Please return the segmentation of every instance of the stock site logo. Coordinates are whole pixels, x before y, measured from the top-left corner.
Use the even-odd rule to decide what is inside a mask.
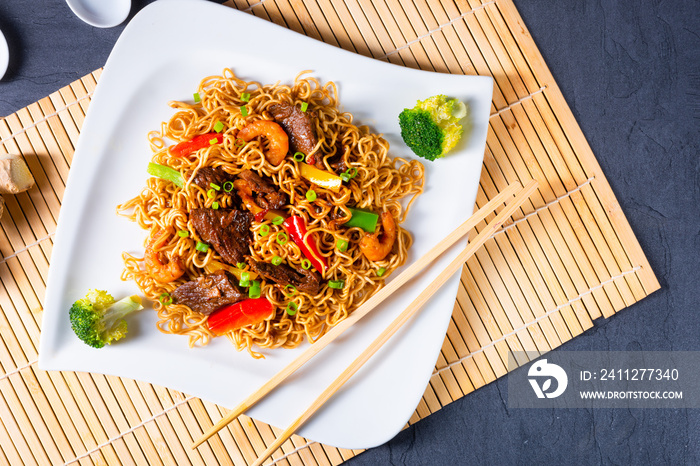
[[[555,398],[561,395],[565,390],[568,384],[568,378],[566,372],[559,366],[552,363],[548,363],[546,359],[542,359],[533,364],[528,371],[528,380],[538,398]],[[554,389],[550,391],[552,388],[552,380],[556,380],[556,385]]]

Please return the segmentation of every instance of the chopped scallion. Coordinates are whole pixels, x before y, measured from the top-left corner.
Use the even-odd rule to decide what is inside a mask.
[[[246,265],[246,264],[242,262],[238,262],[236,265],[237,268],[240,269],[244,269]]]
[[[207,197],[211,198],[215,198],[216,194],[216,193],[215,189],[209,189],[207,192]]]
[[[250,273],[248,272],[242,272],[241,275],[239,282],[239,286],[244,287],[248,287],[250,284]]]
[[[283,231],[279,231],[276,236],[276,240],[278,244],[283,245],[287,243],[288,241],[288,235]]]
[[[224,129],[224,125],[221,121],[217,121],[213,128],[215,132],[220,133]]]
[[[250,93],[245,92],[241,94],[241,99],[242,101],[247,102],[250,100]]]
[[[272,221],[273,224],[276,225],[280,225],[284,222],[284,218],[281,216],[276,216]]]
[[[210,182],[210,187],[216,190],[217,191],[221,190],[221,186],[218,185],[212,182],[211,184]]]
[[[199,93],[195,92],[193,95],[195,104],[196,103],[199,103],[201,100]]]
[[[301,110],[302,112],[306,112],[308,108],[308,103],[306,102],[302,102],[301,106]]]
[[[301,267],[306,270],[310,269],[311,265],[311,262],[307,259],[306,258],[301,261]]]
[[[291,297],[297,294],[297,290],[295,286],[290,284],[289,284],[285,286],[284,289],[285,292],[288,297]]]
[[[264,224],[260,226],[259,232],[260,236],[265,237],[270,233],[270,229],[269,225],[265,224]]]
[[[239,148],[244,147],[246,142],[242,139],[241,138],[237,138],[234,142],[234,145]]]
[[[349,244],[347,240],[340,238],[339,238],[336,243],[336,245],[337,249],[341,252],[346,252]]]
[[[352,178],[346,173],[344,172],[339,175],[343,182],[347,182]]]
[[[330,280],[328,283],[328,287],[334,289],[342,289],[344,286],[344,281],[342,280]]]
[[[357,168],[355,167],[351,167],[344,172],[342,173],[346,174],[351,179],[357,176]]]
[[[293,316],[297,313],[298,307],[295,302],[289,302],[287,305],[286,310],[287,314],[291,316]]]
[[[234,186],[232,182],[230,181],[226,181],[223,185],[223,190],[228,193],[229,192],[231,192],[234,188]]]
[[[294,160],[298,162],[303,162],[305,159],[305,154],[304,154],[301,152],[296,152],[293,156],[293,160]]]
[[[256,281],[252,281],[249,290],[249,298],[254,299],[260,298],[261,296],[261,289],[260,282]]]
[[[212,202],[212,206],[211,204],[212,209],[217,210],[219,209],[219,203],[216,201]]]
[[[246,107],[244,106],[242,106],[240,107],[241,115],[245,117],[248,116],[248,111]]]
[[[164,292],[159,295],[158,299],[162,304],[167,306],[168,305],[172,304],[173,300],[170,294],[166,292]]]
[[[309,202],[313,202],[317,199],[317,195],[315,191],[310,189],[306,193],[306,198]]]
[[[189,236],[189,231],[185,230],[179,230],[178,232],[178,236],[182,238],[185,238]]]
[[[271,263],[276,266],[277,266],[281,264],[282,263],[282,259],[280,256],[276,255],[272,257]]]
[[[205,243],[201,242],[198,241],[195,247],[196,250],[202,252],[206,253],[208,251],[209,247],[209,245]]]
[[[376,275],[379,277],[383,276],[385,274],[386,270],[386,268],[382,267],[376,271]]]

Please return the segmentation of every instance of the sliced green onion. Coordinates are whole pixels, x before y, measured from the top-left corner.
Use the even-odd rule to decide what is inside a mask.
[[[171,182],[180,187],[184,187],[184,180],[180,172],[170,167],[150,162],[147,168],[147,172],[151,175]]]
[[[276,216],[272,221],[273,224],[276,225],[280,225],[284,222],[284,218],[281,216]]]
[[[277,266],[281,264],[282,263],[282,259],[280,256],[276,255],[272,257],[271,263],[276,266]]]
[[[164,305],[169,305],[173,302],[172,298],[170,294],[166,292],[164,292],[159,295],[158,300]]]
[[[298,162],[303,162],[305,159],[305,154],[304,154],[301,152],[296,152],[293,156],[293,160],[294,160]]]
[[[383,276],[385,274],[386,270],[386,268],[385,267],[381,267],[376,271],[376,275],[379,277]]]
[[[217,210],[219,209],[219,203],[216,201],[212,202],[212,206],[211,204],[212,209]]]
[[[347,174],[347,176],[351,179],[357,176],[357,168],[355,167],[350,167],[350,168],[346,170],[343,174]]]
[[[218,185],[212,182],[210,183],[210,187],[216,190],[217,191],[221,190],[221,186]]]
[[[231,192],[234,188],[234,186],[232,182],[230,181],[226,181],[223,185],[223,190],[228,193],[229,192]]]
[[[276,240],[278,244],[283,245],[287,243],[288,239],[288,235],[283,231],[279,231],[276,236]]]
[[[189,231],[185,230],[179,230],[178,232],[178,236],[182,238],[185,238],[189,236]]]
[[[246,92],[243,92],[240,97],[242,101],[247,102],[250,100],[250,94]]]
[[[246,142],[242,139],[241,138],[237,138],[234,142],[234,144],[235,146],[240,148],[244,146]]]
[[[298,307],[295,302],[289,302],[287,305],[286,310],[287,314],[291,316],[293,316],[297,313]]]
[[[240,108],[241,114],[243,117],[248,116],[248,111],[246,107],[245,106],[241,106]]]
[[[346,227],[358,227],[367,232],[372,233],[375,231],[379,216],[375,213],[353,208],[348,208],[351,214],[351,219],[343,225]]]
[[[195,92],[193,95],[195,104],[196,103],[199,103],[201,100],[199,93]]]
[[[336,243],[336,245],[337,249],[341,252],[345,252],[347,249],[349,244],[347,240],[340,238],[339,238]]]
[[[210,198],[214,198],[216,195],[216,191],[213,189],[209,189],[207,192],[207,196]]]
[[[265,237],[270,233],[270,229],[269,225],[265,224],[264,224],[260,226],[259,232],[260,236]]]
[[[242,262],[238,262],[236,265],[237,268],[240,269],[244,269],[246,265],[246,264]]]
[[[261,296],[261,289],[260,282],[256,281],[252,281],[249,290],[249,298],[254,299],[260,298]]]
[[[285,294],[289,297],[291,297],[297,294],[297,290],[295,286],[290,284],[289,284],[284,287]]]
[[[250,284],[250,273],[248,272],[242,272],[241,275],[239,282],[239,286],[244,287],[248,287]]]
[[[347,182],[352,178],[346,173],[344,172],[339,175],[343,182]]]
[[[328,283],[328,287],[334,289],[342,289],[344,286],[344,281],[342,280],[330,280]]]
[[[306,193],[306,198],[309,202],[313,202],[317,199],[317,195],[315,191],[310,189]]]
[[[301,263],[302,268],[306,270],[310,269],[311,265],[311,262],[307,259],[306,258],[302,260]]]
[[[216,143],[218,142],[217,138],[213,138],[209,140],[209,144],[212,145],[218,144]]]
[[[202,252],[206,253],[208,251],[209,247],[209,245],[205,243],[198,241],[195,247],[196,250]]]
[[[302,112],[306,112],[308,108],[308,103],[306,102],[302,102],[301,106],[301,110]]]
[[[215,132],[220,133],[224,129],[224,125],[221,121],[217,121],[213,128]]]

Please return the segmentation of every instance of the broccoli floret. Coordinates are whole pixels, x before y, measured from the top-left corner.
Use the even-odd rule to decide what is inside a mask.
[[[70,309],[69,314],[72,330],[85,343],[94,348],[102,348],[105,344],[109,344],[124,337],[127,332],[127,324],[124,317],[135,311],[143,309],[141,297],[135,295],[127,297],[117,301],[104,290],[89,290],[85,297],[76,301]]]
[[[443,95],[437,95],[422,101],[418,101],[416,106],[410,109],[404,109],[399,116],[399,123],[403,140],[416,155],[431,160],[443,157],[457,144],[463,133],[463,129],[459,121],[466,116],[467,110],[464,103],[456,99],[451,99]]]

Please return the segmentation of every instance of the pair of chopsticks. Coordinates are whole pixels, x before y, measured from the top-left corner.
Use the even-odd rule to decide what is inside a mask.
[[[494,211],[500,205],[506,202],[505,206],[467,246],[433,281],[322,393],[266,450],[253,465],[260,465],[325,404],[376,352],[385,343],[413,316],[418,312],[421,308],[437,291],[503,224],[537,188],[538,184],[535,179],[521,188],[520,183],[513,183],[491,200],[428,252],[376,293],[361,306],[312,345],[206,432],[191,448],[196,448],[251,407],[347,329],[371,311],[386,298],[421,271]]]

